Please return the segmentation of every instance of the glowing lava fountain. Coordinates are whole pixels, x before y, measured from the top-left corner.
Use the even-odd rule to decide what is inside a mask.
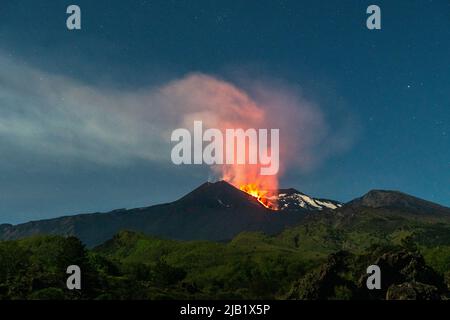
[[[239,186],[239,189],[247,193],[252,196],[265,207],[272,210],[277,210],[277,206],[276,203],[271,203],[273,202],[269,201],[268,194],[269,192],[264,190],[260,190],[255,183],[251,183]]]

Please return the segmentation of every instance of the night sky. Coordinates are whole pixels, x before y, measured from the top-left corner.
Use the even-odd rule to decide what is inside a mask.
[[[297,92],[323,115],[329,139],[318,140],[312,148],[320,155],[310,165],[287,168],[280,180],[281,187],[294,187],[313,196],[348,201],[373,189],[399,190],[450,207],[450,0],[346,1],[130,1],[106,0],[47,1],[1,0],[0,9],[0,223],[16,223],[71,214],[143,206],[174,200],[210,178],[209,168],[172,165],[156,147],[157,124],[163,122],[149,102],[145,115],[118,123],[116,109],[107,107],[117,101],[138,103],[165,85],[194,72],[208,75],[242,87],[251,79],[280,84]],[[68,31],[66,27],[66,7],[71,4],[80,5],[82,13],[82,31]],[[372,3],[381,7],[382,29],[370,31],[366,27],[366,9]],[[77,131],[79,117],[91,117],[97,121],[87,130]],[[133,127],[135,118],[139,118],[139,129]],[[97,127],[95,123],[106,123],[105,127]]]

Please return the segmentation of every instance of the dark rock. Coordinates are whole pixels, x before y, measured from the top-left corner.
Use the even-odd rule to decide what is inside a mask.
[[[408,282],[396,285],[391,285],[387,291],[386,296],[386,300],[440,300],[439,290],[434,286],[418,282]]]
[[[310,300],[321,300],[333,298],[336,298],[336,292],[339,287],[340,292],[344,289],[351,296],[356,288],[354,284],[341,276],[340,272],[346,270],[348,261],[351,256],[348,252],[342,251],[329,255],[327,262],[316,270],[309,273],[294,285],[287,298],[289,299]]]

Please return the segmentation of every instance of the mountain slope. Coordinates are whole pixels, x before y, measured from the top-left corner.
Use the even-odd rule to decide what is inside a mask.
[[[30,222],[13,226],[8,224],[0,225],[0,240],[18,239],[38,234],[74,235],[89,246],[94,246],[105,241],[121,230],[131,230],[151,235],[180,240],[211,240],[216,241],[229,240],[242,231],[260,231],[269,234],[277,234],[289,226],[297,225],[302,221],[324,212],[324,219],[331,219],[333,224],[352,223],[356,216],[368,211],[376,210],[377,217],[371,227],[376,229],[378,221],[391,214],[429,218],[450,221],[450,209],[400,192],[375,190],[344,205],[336,201],[312,198],[294,189],[280,189],[274,196],[278,196],[280,211],[268,210],[253,197],[225,182],[221,181],[214,183],[205,183],[178,200],[171,203],[127,210],[123,209],[105,213],[84,214]]]
[[[14,226],[10,225],[0,225],[0,239],[16,239],[38,234],[75,235],[90,247],[105,241],[121,230],[132,230],[163,237],[184,240],[228,240],[240,232],[245,231],[261,231],[271,234],[279,232],[287,226],[298,223],[302,218],[301,213],[275,212],[264,207],[253,197],[237,189],[224,181],[213,183],[205,183],[190,193],[175,202],[143,208],[127,210],[118,210],[107,213],[84,214],[53,219],[30,222]]]

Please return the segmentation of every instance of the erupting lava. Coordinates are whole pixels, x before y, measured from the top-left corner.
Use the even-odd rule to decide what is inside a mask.
[[[246,184],[239,187],[239,189],[245,192],[254,197],[263,205],[267,208],[269,209],[276,210],[276,206],[272,203],[270,202],[266,196],[268,193],[268,191],[259,190],[256,184],[250,183],[252,184]]]
[[[252,196],[265,207],[272,210],[278,210],[278,200],[276,196],[274,197],[272,193],[273,191],[278,190],[278,177],[275,175],[265,176],[259,175],[259,165],[224,165],[220,166],[216,166],[216,169],[221,171],[223,180],[231,184],[242,191]]]

